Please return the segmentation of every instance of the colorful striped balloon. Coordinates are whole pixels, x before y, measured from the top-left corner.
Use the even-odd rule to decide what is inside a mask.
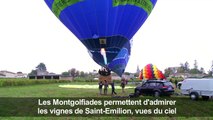
[[[155,65],[149,64],[145,66],[141,71],[139,75],[139,79],[150,80],[156,79],[159,80],[165,79],[165,77],[163,73],[162,74],[162,70],[161,72]]]

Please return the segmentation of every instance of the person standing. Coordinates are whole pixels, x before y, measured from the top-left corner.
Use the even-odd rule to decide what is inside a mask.
[[[99,83],[99,92],[100,96],[102,94],[102,90],[103,84],[101,80]]]
[[[112,89],[112,93],[110,94],[114,95],[115,94],[116,96],[117,92],[116,94],[115,89],[114,82],[112,82],[111,85]]]
[[[177,89],[177,83],[178,83],[177,79],[175,79],[175,86]]]
[[[107,95],[108,83],[105,79],[104,84],[104,95]]]
[[[126,82],[125,78],[122,78],[121,81],[122,93],[125,93],[124,89],[126,84]]]

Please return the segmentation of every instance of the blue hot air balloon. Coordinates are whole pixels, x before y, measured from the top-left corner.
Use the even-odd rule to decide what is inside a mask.
[[[121,76],[125,70],[127,64],[129,59],[131,48],[131,40],[134,35],[142,25],[145,21],[151,12],[157,0],[45,0],[46,3],[51,10],[58,18],[85,46],[88,50],[93,60],[100,65],[108,68],[116,73]]]

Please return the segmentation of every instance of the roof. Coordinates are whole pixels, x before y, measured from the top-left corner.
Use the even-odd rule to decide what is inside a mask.
[[[1,72],[0,70],[0,73],[6,73],[15,74],[17,74],[6,70],[2,70]]]
[[[0,72],[0,76],[7,76],[5,75],[1,73]]]
[[[29,75],[29,77],[36,76],[63,76],[60,74],[50,74],[46,75]]]

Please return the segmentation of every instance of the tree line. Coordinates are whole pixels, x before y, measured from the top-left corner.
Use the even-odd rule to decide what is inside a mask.
[[[180,66],[179,66],[174,69],[170,68],[166,68],[164,71],[164,75],[167,77],[168,77],[173,74],[180,73],[197,74],[206,74],[208,76],[212,76],[213,72],[213,60],[212,62],[211,69],[207,71],[207,74],[205,71],[203,67],[198,68],[198,64],[197,60],[194,60],[194,63],[192,68],[190,68],[190,66],[188,62],[187,61],[184,63],[180,63]],[[61,75],[64,76],[70,76],[74,78],[79,77],[93,77],[97,75],[99,73],[95,70],[92,71],[94,72],[88,72],[80,71],[74,68],[72,68],[67,71],[62,72]],[[38,75],[38,71],[39,72],[49,73],[47,71],[46,65],[44,63],[40,63],[27,75]],[[123,73],[126,75],[130,75],[132,73],[127,72]],[[138,73],[135,73],[134,76],[137,77],[138,75]],[[115,74],[113,73],[112,73],[113,75]]]
[[[72,68],[67,71],[62,72],[61,75],[64,76],[70,76],[74,78],[77,77],[87,77],[94,76],[94,73],[98,72],[95,70],[92,71],[94,72],[88,72],[80,71],[74,68]],[[42,73],[49,74],[54,74],[52,73],[47,72],[47,69],[45,64],[44,63],[40,63],[35,67],[36,68],[32,70],[28,75],[39,75],[39,73],[44,72]]]
[[[184,63],[180,63],[180,66],[175,69],[170,68],[166,68],[164,71],[165,76],[167,77],[172,74],[177,73],[182,73],[197,74],[208,74],[206,75],[208,76],[212,76],[213,70],[213,60],[212,62],[211,69],[207,71],[207,73],[205,71],[203,67],[200,67],[199,69],[197,60],[194,60],[194,63],[192,68],[190,68],[190,66],[188,62],[187,61]]]

